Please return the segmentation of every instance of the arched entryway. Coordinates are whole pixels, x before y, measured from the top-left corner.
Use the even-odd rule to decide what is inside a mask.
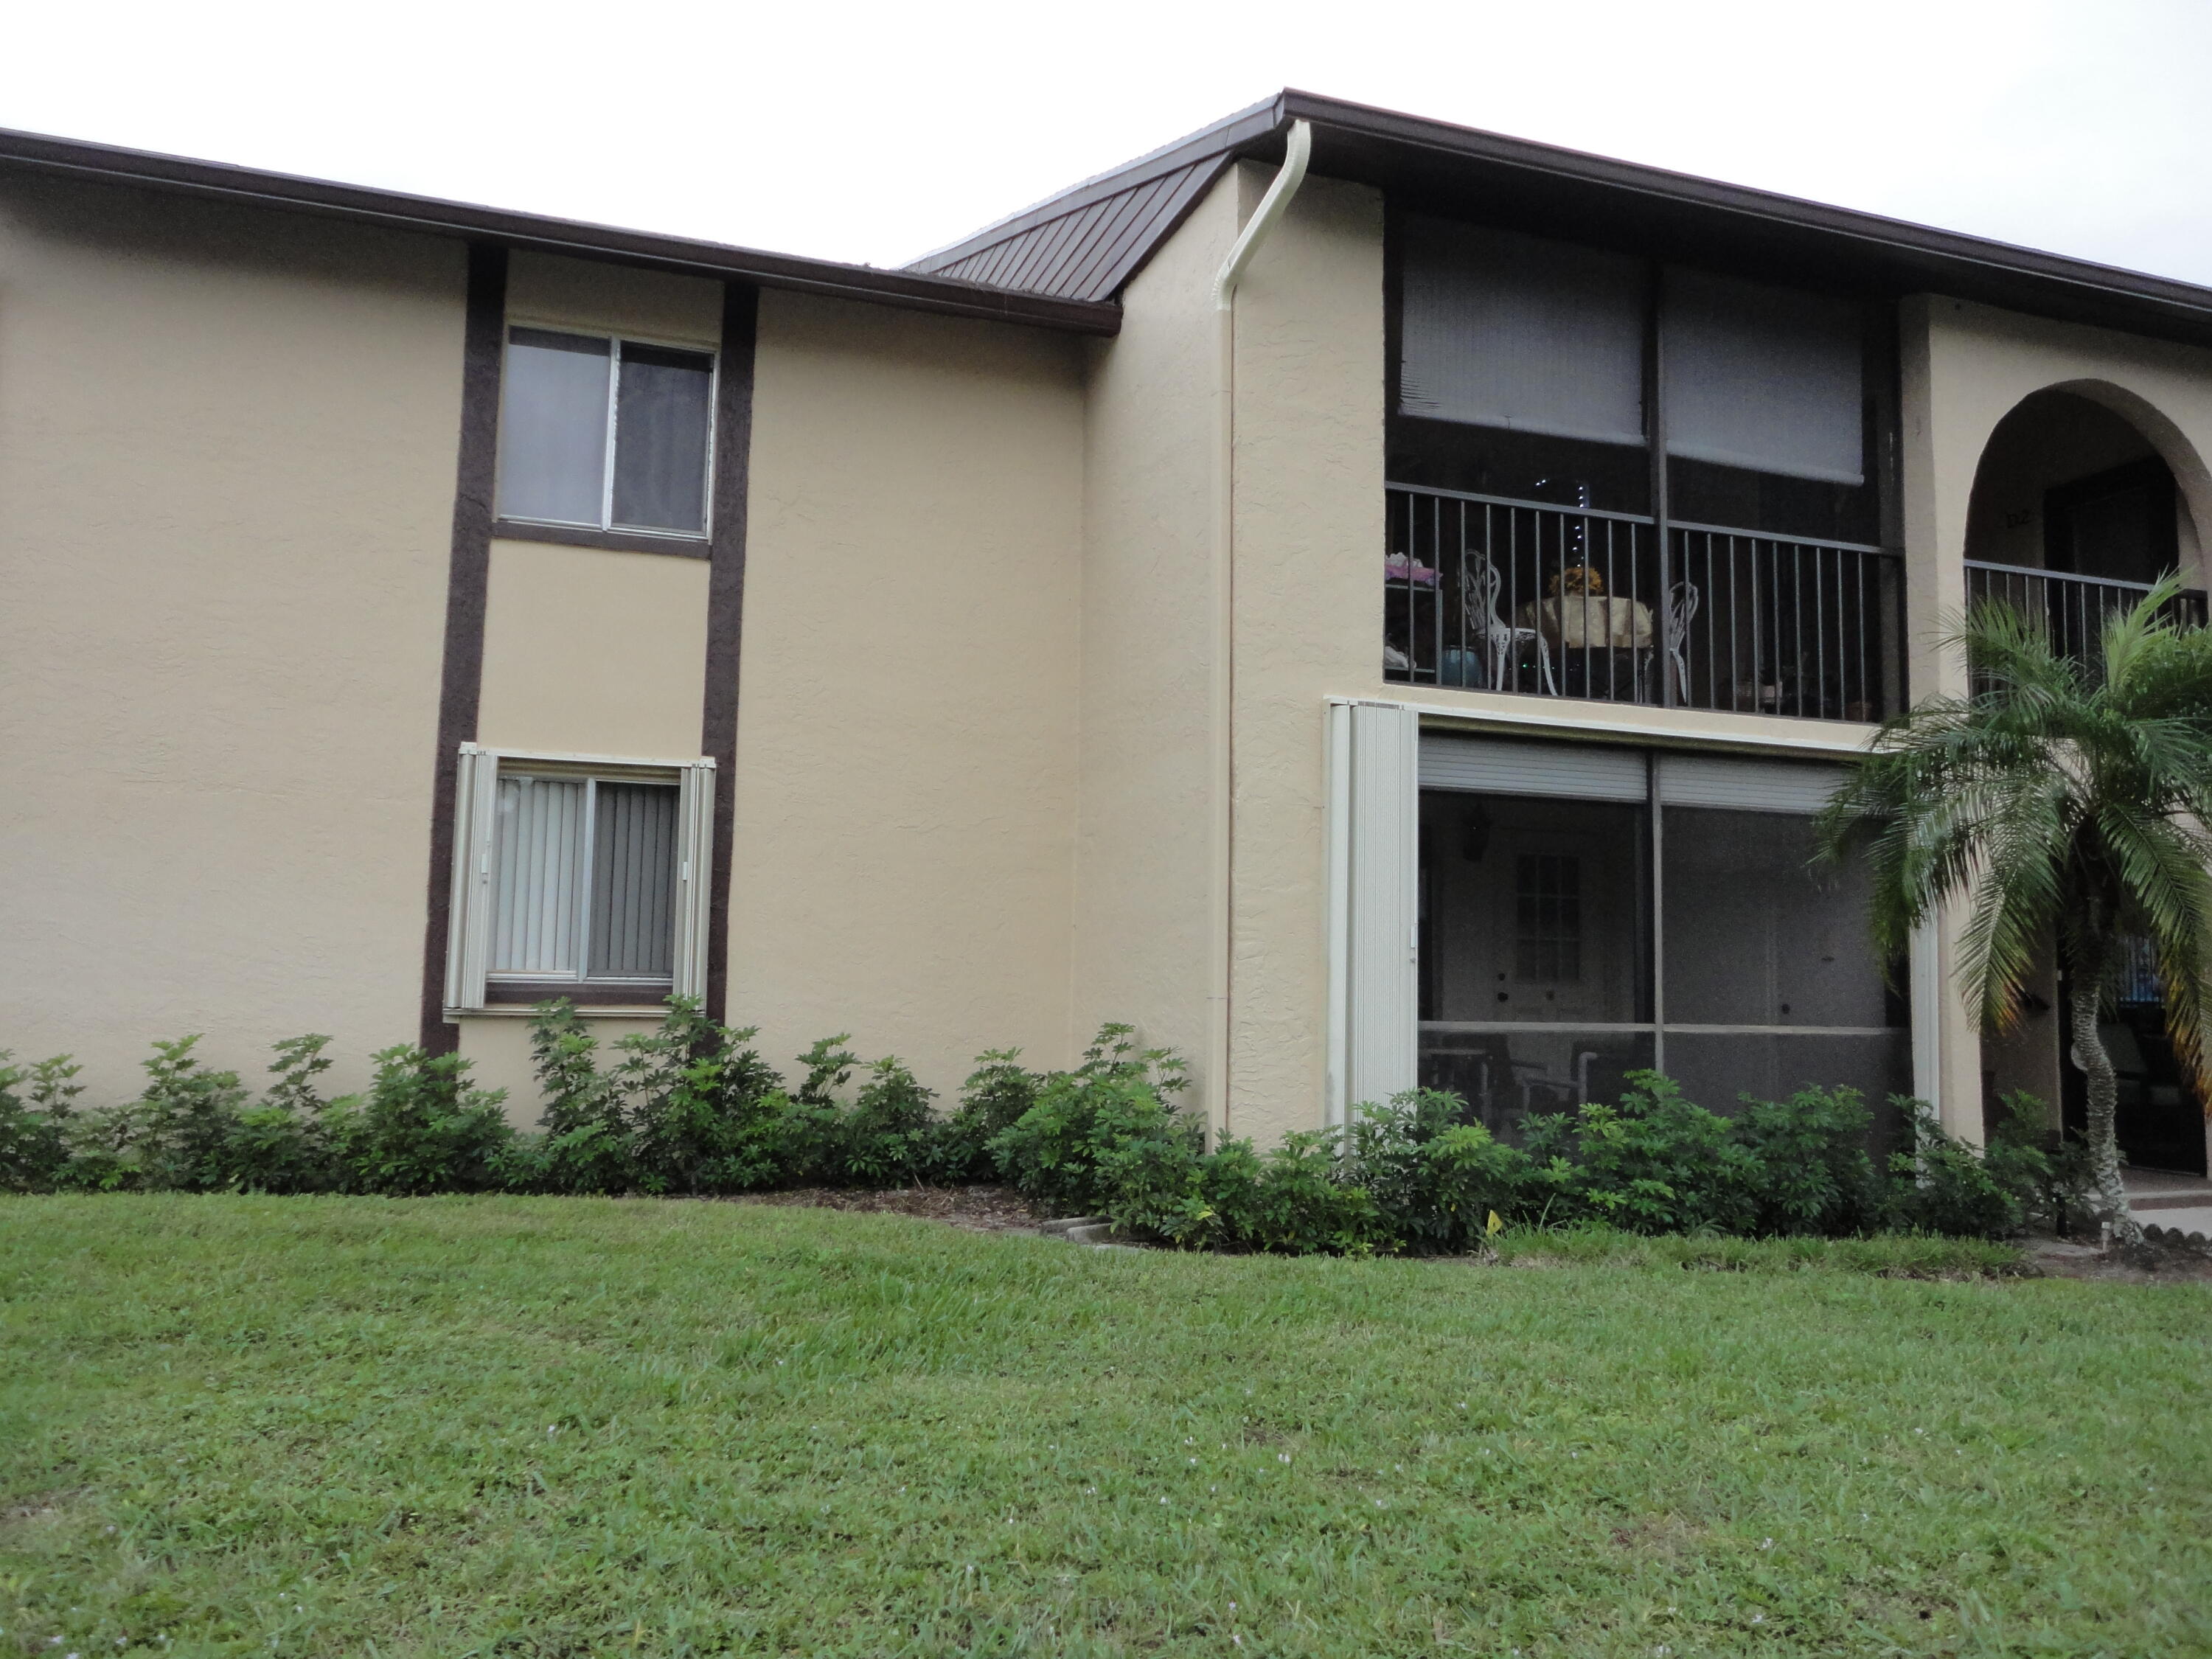
[[[2008,602],[2045,622],[2061,647],[2093,661],[2103,617],[2132,605],[2164,573],[2179,568],[2190,589],[2176,606],[2187,621],[2206,620],[2202,550],[2190,499],[2203,473],[2202,462],[2158,413],[2115,386],[2079,383],[2043,390],[2019,403],[1993,430],[1978,468],[1969,507],[1966,550],[1968,599]],[[2155,981],[2146,965],[2128,977],[2106,1030],[2123,1079],[2118,1135],[2124,1158],[2135,1168],[2207,1173],[2207,1132],[2202,1105],[2183,1078],[2166,1041]],[[2063,971],[2055,958],[2030,993],[2015,1030],[1984,1040],[1984,1106],[1994,1125],[2005,1097],[2020,1091],[2043,1101],[2053,1115],[2079,1126],[2083,1110],[2081,1073],[2066,1060]]]

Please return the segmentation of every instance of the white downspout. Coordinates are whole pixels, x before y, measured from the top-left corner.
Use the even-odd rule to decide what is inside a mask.
[[[1301,119],[1290,131],[1284,164],[1234,244],[1216,277],[1213,288],[1218,356],[1216,382],[1215,527],[1212,561],[1212,645],[1210,694],[1211,781],[1207,1046],[1204,1070],[1208,1121],[1218,1139],[1230,1133],[1230,1065],[1233,879],[1233,736],[1235,359],[1235,294],[1257,248],[1284,216],[1304,178],[1311,149],[1311,125]]]

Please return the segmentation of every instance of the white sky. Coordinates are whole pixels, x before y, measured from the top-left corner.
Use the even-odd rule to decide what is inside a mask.
[[[808,254],[892,265],[1288,85],[2212,284],[2212,0],[1372,0],[1328,6],[1120,0],[1082,8],[984,0],[842,0],[834,4],[390,0],[372,8],[246,0],[113,0],[66,8],[15,0],[0,63],[0,125]]]

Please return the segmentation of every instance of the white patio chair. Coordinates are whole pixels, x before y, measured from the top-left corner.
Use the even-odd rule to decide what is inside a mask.
[[[1666,653],[1675,678],[1674,691],[1676,702],[1686,701],[1689,676],[1686,652],[1687,632],[1702,600],[1699,589],[1686,579],[1675,585],[1671,593],[1664,640]]]
[[[1547,644],[1538,629],[1514,625],[1500,617],[1497,607],[1503,584],[1502,575],[1486,557],[1478,559],[1462,592],[1463,616],[1467,632],[1481,635],[1493,691],[1504,689],[1507,674],[1517,660],[1520,644],[1524,641],[1534,644],[1547,695],[1559,696]]]

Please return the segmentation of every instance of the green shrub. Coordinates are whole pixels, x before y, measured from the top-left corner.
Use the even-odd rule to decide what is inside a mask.
[[[930,1103],[934,1097],[896,1056],[874,1061],[868,1079],[839,1125],[838,1157],[830,1177],[842,1184],[872,1186],[917,1183],[933,1175],[940,1163],[939,1127]]]
[[[1508,1218],[1520,1212],[1535,1181],[1535,1170],[1525,1153],[1497,1142],[1481,1125],[1462,1123],[1467,1104],[1454,1093],[1418,1089],[1395,1096],[1387,1106],[1364,1104],[1355,1109],[1346,1148],[1344,1180],[1367,1191],[1389,1227],[1389,1247],[1420,1255],[1462,1250],[1482,1231],[1493,1211]]]
[[[1108,1024],[1073,1072],[1051,1074],[1039,1086],[1034,1105],[988,1143],[1002,1176],[1030,1199],[1057,1214],[1107,1213],[1115,1192],[1100,1160],[1113,1152],[1116,1169],[1132,1169],[1152,1156],[1123,1148],[1125,1140],[1169,1139],[1191,1133],[1179,1125],[1170,1098],[1188,1084],[1183,1063],[1169,1050],[1139,1050],[1130,1026]]]
[[[270,1068],[275,1080],[258,1103],[240,1111],[227,1152],[230,1184],[243,1189],[279,1194],[325,1191],[337,1182],[326,1120],[328,1107],[314,1081],[333,1064],[324,1051],[332,1039],[325,1034],[310,1034],[282,1040],[273,1047],[276,1058]]]
[[[617,1045],[623,1056],[617,1084],[629,1104],[631,1169],[642,1191],[693,1194],[750,1190],[775,1181],[783,1136],[780,1114],[767,1108],[770,1097],[781,1103],[781,1079],[751,1046],[757,1030],[726,1028],[706,1018],[696,999],[672,999],[663,1024],[654,1031],[629,1035]]]
[[[15,1064],[11,1052],[0,1049],[0,1191],[45,1192],[59,1184],[70,1157],[69,1121],[73,1114],[70,1101],[82,1089],[70,1081],[78,1069],[64,1055],[24,1066]]]
[[[501,1109],[505,1091],[476,1089],[466,1081],[470,1063],[458,1054],[432,1055],[415,1045],[400,1045],[376,1053],[374,1078],[367,1093],[335,1100],[325,1115],[338,1186],[343,1192],[402,1195],[489,1190],[511,1184],[508,1162],[516,1139]]]
[[[1433,1218],[1423,1241],[1443,1249],[1463,1252],[1490,1235],[1493,1216],[1500,1225],[1526,1212],[1540,1183],[1537,1170],[1525,1152],[1498,1142],[1481,1124],[1458,1124],[1443,1131],[1424,1146],[1429,1212]]]
[[[1892,1169],[1899,1179],[1893,1215],[1900,1224],[1929,1233],[1995,1240],[2018,1234],[2051,1173],[2049,1158],[2020,1135],[1993,1135],[1986,1150],[1980,1152],[1947,1133],[1927,1102],[1894,1096],[1892,1103],[1905,1111],[1913,1127],[1914,1149],[1893,1155]]]
[[[1371,1194],[1346,1178],[1335,1130],[1292,1132],[1259,1159],[1259,1180],[1243,1210],[1235,1217],[1231,1241],[1250,1249],[1290,1254],[1369,1254],[1392,1243],[1390,1231]]]
[[[939,1179],[953,1182],[992,1181],[999,1177],[999,1167],[990,1151],[991,1143],[1035,1104],[1042,1078],[1019,1064],[1019,1049],[986,1050],[962,1086],[958,1107],[940,1129]]]
[[[1755,1220],[1760,1168],[1754,1155],[1735,1139],[1729,1121],[1687,1101],[1673,1081],[1653,1071],[1628,1073],[1628,1091],[1617,1106],[1588,1103],[1577,1113],[1534,1116],[1528,1121],[1527,1145],[1553,1220],[1591,1220],[1636,1232],[1749,1231]]]
[[[229,1185],[234,1173],[234,1149],[241,1115],[251,1095],[234,1071],[208,1071],[192,1052],[201,1037],[195,1035],[168,1042],[155,1041],[153,1057],[143,1062],[149,1079],[139,1098],[121,1109],[118,1138],[128,1149],[138,1185],[155,1190],[207,1191]]]
[[[1809,1086],[1778,1103],[1744,1097],[1744,1112],[1734,1121],[1736,1139],[1758,1162],[1751,1231],[1761,1236],[1810,1235],[1842,1236],[1871,1231],[1879,1225],[1887,1195],[1866,1142],[1874,1118],[1857,1091],[1848,1088],[1825,1091]]]
[[[548,1191],[573,1194],[621,1193],[634,1189],[635,1175],[621,1089],[599,1066],[599,1043],[569,1001],[562,1000],[538,1005],[531,1025],[533,1074],[540,1091],[542,1140],[527,1152],[532,1183]]]

